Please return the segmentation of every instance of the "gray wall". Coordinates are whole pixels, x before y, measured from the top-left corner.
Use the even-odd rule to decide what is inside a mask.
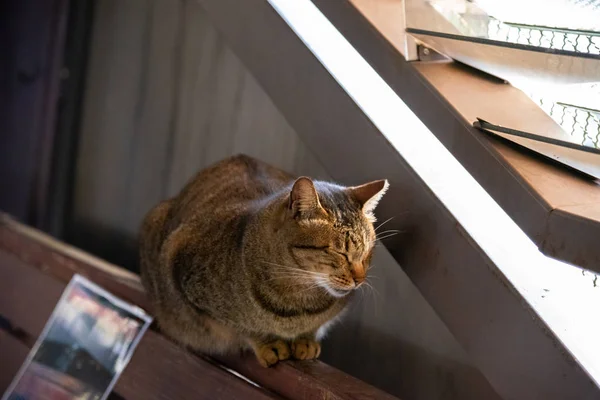
[[[85,226],[94,243],[109,239],[97,232],[111,232],[118,250],[123,242],[131,243],[128,252],[135,247],[134,238],[143,215],[160,200],[176,193],[191,176],[201,168],[231,154],[243,152],[299,175],[327,178],[327,173],[308,148],[316,143],[304,144],[257,83],[227,46],[197,3],[191,0],[98,0],[91,48],[75,186],[74,221]],[[405,399],[494,399],[498,398],[482,375],[471,366],[463,350],[386,250],[382,247],[376,254],[371,282],[375,290],[363,292],[344,321],[332,330],[324,345],[323,360]],[[109,244],[91,249],[104,256],[108,255]]]

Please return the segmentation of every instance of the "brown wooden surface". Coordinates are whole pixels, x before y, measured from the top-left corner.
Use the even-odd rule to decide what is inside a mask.
[[[191,398],[212,399],[247,398],[252,399],[265,399],[277,397],[253,386],[200,358],[192,355],[155,332],[149,331],[143,337],[130,362],[114,389],[119,395],[127,399],[187,399]],[[4,248],[0,252],[0,314],[14,326],[25,331],[30,342],[39,335],[67,283],[43,273],[37,268],[17,258],[14,254],[8,254]]]
[[[467,121],[473,122],[479,117],[495,124],[527,132],[537,132],[555,138],[563,139],[566,134],[561,127],[524,93],[512,86],[505,84],[481,74],[474,74],[473,70],[453,62],[446,63],[415,63],[414,66]],[[555,165],[521,150],[502,141],[491,139],[491,143],[506,163],[512,167],[537,196],[553,210],[566,206],[589,205],[590,209],[580,210],[580,218],[589,218],[600,224],[597,213],[589,213],[594,209],[600,211],[600,185],[569,170]]]
[[[103,261],[89,256],[32,229],[19,224],[4,216],[0,221],[0,314],[34,337],[38,335],[55,305],[62,291],[74,273],[79,273],[124,299],[149,309],[139,282],[135,284],[135,276]],[[206,398],[242,398],[268,398],[272,396],[215,367],[202,358],[190,354],[164,338],[156,332],[150,331],[143,338],[126,371],[120,379],[115,390],[126,398],[154,399],[183,398],[194,388],[198,388],[199,397],[205,387],[210,389]],[[297,399],[329,398],[334,399],[391,399],[396,398],[320,362],[287,362],[270,369],[261,368],[253,358],[222,357],[218,359],[224,365],[241,373],[269,390],[286,398]],[[137,393],[146,393],[148,397],[132,397]],[[164,391],[167,386],[171,388],[167,398]],[[36,292],[35,296],[22,295]]]
[[[26,357],[29,351],[28,347],[17,339],[0,328],[0,394],[4,393],[12,381]]]
[[[527,226],[537,226],[540,232],[533,237],[542,251],[549,255],[595,271],[600,271],[600,250],[594,243],[600,235],[600,183],[536,156],[504,141],[482,135],[481,140],[488,142],[498,154],[498,159],[513,171],[515,179],[522,184],[518,191],[530,193],[529,202],[545,210],[545,214],[520,215],[517,221],[527,221]],[[497,124],[528,132],[542,132],[550,137],[563,138],[565,134],[553,120],[525,94],[514,87],[504,84],[456,63],[414,63],[415,67],[463,117],[467,121],[474,121],[479,117]],[[458,141],[452,148],[453,153],[460,153]],[[517,197],[520,193],[508,192],[503,195]],[[501,181],[495,181],[495,185],[501,185]],[[527,206],[523,204],[521,209],[525,210]]]

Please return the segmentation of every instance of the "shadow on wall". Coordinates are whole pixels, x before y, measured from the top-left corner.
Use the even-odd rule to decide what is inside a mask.
[[[84,219],[76,218],[69,227],[65,235],[66,241],[70,244],[102,258],[107,261],[136,273],[139,273],[138,256],[138,242],[136,237],[127,232],[106,226],[94,221]]]
[[[406,341],[400,337],[387,334],[377,329],[366,327],[359,322],[347,321],[340,324],[325,341],[321,358],[325,362],[390,393],[405,399],[428,399],[432,400],[453,399],[500,399],[487,382],[481,380],[481,375],[476,368],[447,357],[433,353],[430,348],[422,347]]]

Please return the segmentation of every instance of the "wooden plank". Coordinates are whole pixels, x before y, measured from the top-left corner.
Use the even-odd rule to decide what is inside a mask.
[[[34,338],[38,336],[59,299],[65,285],[59,281],[51,279],[15,256],[3,250],[0,253],[0,315],[8,320],[15,328],[22,329],[30,336]]]
[[[135,352],[128,366],[115,386],[115,390],[126,399],[154,399],[158,400],[201,399],[273,399],[279,397],[250,384],[222,369],[182,349],[155,332],[149,331],[145,335]]]
[[[351,376],[340,372],[319,361],[311,361],[305,362],[291,361],[280,364],[271,370],[262,368],[251,355],[244,358],[234,357],[217,357],[219,361],[252,380],[265,386],[287,398],[310,399],[315,399],[319,398],[335,400],[348,399],[358,400],[375,399],[396,399],[396,397],[378,390]]]
[[[415,40],[405,32],[408,21],[406,15],[411,6],[420,8],[429,6],[427,3],[416,2],[403,0],[402,1],[390,0],[350,0],[354,7],[360,10],[371,23],[379,23],[385,26],[380,31],[393,46],[409,60],[413,60],[418,59]]]
[[[18,326],[35,335],[39,334],[61,291],[74,273],[78,273],[89,278],[115,295],[149,310],[150,308],[136,275],[124,271],[99,259],[88,255],[6,217],[0,219],[0,313],[20,322]],[[270,369],[261,368],[253,358],[216,357],[222,364],[248,377],[264,387],[287,398],[296,399],[330,398],[335,399],[354,399],[373,398],[390,399],[394,397],[321,362],[287,362]],[[184,358],[183,366],[187,365],[189,354],[154,332],[147,332],[148,339],[142,341],[132,361],[137,357],[143,360],[140,365],[150,364],[160,374],[162,355],[157,355],[154,349],[160,341],[165,349],[165,359]],[[39,296],[22,296],[22,300],[14,302],[16,294],[27,292],[31,282],[36,282]],[[158,377],[153,377],[155,388],[166,383]],[[174,367],[173,376],[186,373]],[[155,363],[144,357],[156,358]],[[198,363],[207,362],[198,358]]]
[[[530,236],[545,254],[594,271],[600,271],[600,252],[597,246],[589,245],[591,238],[600,237],[600,182],[583,177],[565,168],[546,161],[502,140],[495,139],[481,134],[478,139],[492,147],[497,154],[497,160],[512,170],[514,179],[521,184],[516,187],[504,185],[501,176],[487,182],[479,181],[485,185],[494,185],[494,196],[499,202]],[[543,133],[551,138],[564,139],[566,134],[547,114],[522,92],[515,88],[490,79],[454,63],[418,64],[414,66],[467,121],[473,121],[479,117],[500,125],[528,132]],[[458,145],[451,149],[459,156],[474,159],[482,157],[474,151],[470,155],[461,153]],[[542,143],[533,143],[538,148],[557,151],[554,146]],[[589,163],[598,156],[584,153],[579,161],[587,159]],[[528,145],[528,139],[506,137],[511,140]],[[567,214],[559,211],[565,206],[571,209]],[[498,107],[497,104],[511,104],[511,107]],[[481,171],[486,170],[481,163]],[[522,199],[518,204],[515,199]]]
[[[60,242],[31,228],[17,224],[9,218],[0,214],[0,247],[8,249],[25,263],[35,266],[45,273],[56,278],[62,282],[68,282],[75,273],[83,275],[96,282],[115,295],[149,310],[149,305],[145,296],[138,276]],[[31,240],[22,240],[28,236]]]
[[[0,329],[0,353],[1,357],[0,368],[0,394],[5,392],[25,359],[30,349],[24,344],[4,330]]]
[[[495,124],[523,131],[546,135],[552,138],[564,140],[567,135],[560,126],[524,93],[516,88],[491,79],[480,74],[474,74],[472,70],[454,63],[416,63],[415,67],[464,118],[467,122],[474,122],[478,117]],[[528,155],[519,157],[522,153],[512,147],[500,144],[499,140],[490,140],[484,136],[480,140],[487,140],[498,151],[502,161],[513,167],[521,179],[540,200],[547,203],[550,209],[565,205],[595,204],[600,210],[600,186],[592,184],[588,180],[554,165]],[[475,130],[475,134],[482,134]],[[521,111],[515,114],[514,110]],[[499,105],[511,105],[499,107]]]
[[[277,398],[206,361],[189,353],[155,332],[149,331],[144,336],[126,369],[115,387],[115,391],[127,399],[181,399],[198,398],[207,400],[237,398],[260,399]],[[18,259],[4,250],[0,250],[0,314],[14,326],[24,331],[30,339],[39,335],[67,284],[41,272],[40,270]],[[36,295],[22,295],[30,292]]]

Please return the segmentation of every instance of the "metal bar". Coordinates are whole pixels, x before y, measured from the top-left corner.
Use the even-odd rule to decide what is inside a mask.
[[[411,34],[437,37],[466,42],[477,43],[483,45],[503,47],[526,51],[530,51],[551,54],[580,58],[585,58],[589,59],[600,60],[600,55],[596,54],[550,48],[498,40],[478,37],[474,37],[427,30],[414,28],[407,28],[406,32]]]
[[[585,146],[574,143],[540,135],[504,127],[490,123],[478,117],[476,121],[473,122],[473,126],[478,129],[495,131],[542,142],[558,146],[600,155],[600,149]]]

